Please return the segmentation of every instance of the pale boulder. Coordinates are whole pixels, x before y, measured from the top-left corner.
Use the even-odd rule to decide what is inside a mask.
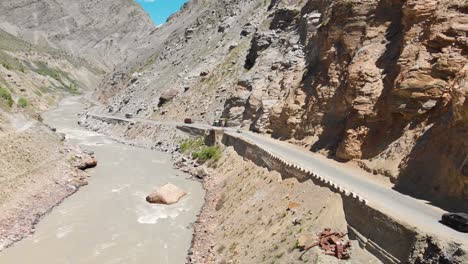
[[[165,185],[161,187],[160,187],[146,197],[147,202],[151,203],[162,204],[168,205],[177,203],[181,198],[187,194],[185,191],[178,187],[170,183],[169,183]]]

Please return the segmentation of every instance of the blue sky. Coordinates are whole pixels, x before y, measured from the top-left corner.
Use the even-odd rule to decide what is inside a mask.
[[[182,6],[186,2],[189,0],[134,0],[139,4],[148,12],[156,25],[160,25],[164,23],[170,15],[178,11]]]

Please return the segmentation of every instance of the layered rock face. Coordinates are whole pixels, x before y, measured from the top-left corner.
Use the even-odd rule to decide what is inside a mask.
[[[143,39],[154,30],[154,26],[149,17],[134,1],[128,0],[109,1],[101,0],[78,1],[58,0],[43,0],[39,1],[31,0],[5,0],[0,2],[0,28],[14,35],[38,45],[56,47],[64,50],[75,56],[85,58],[92,63],[106,70],[111,70],[117,65],[128,60],[136,59],[138,55],[137,47],[142,48],[147,44]]]
[[[178,14],[151,36],[154,46],[147,50],[153,55],[128,71],[120,71],[113,74],[96,93],[99,98],[108,104],[107,113],[130,112],[146,118],[177,120],[188,117],[209,122],[225,117],[229,126],[240,125],[261,133],[268,133],[277,138],[292,141],[340,160],[357,160],[368,170],[389,176],[400,190],[436,202],[449,201],[448,205],[460,208],[468,195],[468,133],[466,67],[467,35],[468,25],[467,4],[463,1],[405,0],[317,0],[299,1],[277,0],[199,1],[193,0]]]

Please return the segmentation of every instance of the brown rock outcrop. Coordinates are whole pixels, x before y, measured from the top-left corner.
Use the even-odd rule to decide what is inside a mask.
[[[162,93],[160,97],[158,106],[160,107],[167,102],[171,100],[175,97],[176,97],[179,92],[175,89],[170,89]]]
[[[82,153],[84,154],[79,154],[75,155],[73,159],[73,166],[81,170],[84,170],[96,167],[97,165],[97,161],[95,158],[95,157]]]
[[[136,112],[135,106],[146,105],[140,114],[160,120],[172,120],[189,115],[210,123],[224,117],[229,126],[241,126],[285,140],[290,140],[343,161],[358,160],[368,170],[389,176],[401,191],[440,202],[448,197],[463,207],[468,187],[465,183],[464,166],[468,150],[462,139],[466,138],[466,116],[464,110],[463,70],[467,63],[468,31],[467,7],[465,1],[431,0],[315,0],[299,1],[279,0],[261,4],[254,1],[241,0],[237,1],[191,1],[181,12],[152,36],[163,44],[139,70],[143,75],[133,84],[127,73],[112,81],[115,85],[102,86],[99,93],[111,98],[108,112]],[[159,107],[156,98],[168,88],[173,87],[181,93]],[[184,34],[188,28],[191,34],[188,40]],[[200,76],[200,72],[210,72],[205,76]]]

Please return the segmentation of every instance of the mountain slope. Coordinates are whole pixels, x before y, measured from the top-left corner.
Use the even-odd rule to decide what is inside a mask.
[[[110,70],[117,65],[126,61],[136,58],[138,53],[135,48],[147,45],[143,38],[148,35],[155,29],[147,13],[142,10],[140,6],[131,0],[105,1],[101,0],[79,1],[55,0],[6,0],[0,2],[0,28],[12,34],[35,44],[43,46],[49,46],[62,49],[75,56],[85,58],[90,62],[105,69]]]
[[[89,157],[85,153],[64,143],[64,137],[42,123],[40,114],[54,106],[65,96],[73,95],[89,90],[98,84],[103,73],[82,60],[70,56],[62,51],[47,47],[38,47],[7,33],[0,29],[0,207],[0,251],[33,232],[36,222],[53,207],[86,183],[87,175],[76,168],[72,161],[76,161],[78,157]]]
[[[291,141],[340,160],[357,160],[361,166],[373,172],[389,176],[399,190],[434,202],[449,208],[466,208],[468,193],[468,147],[466,139],[468,134],[466,70],[467,32],[468,20],[466,3],[462,1],[345,0],[335,1],[319,0],[297,1],[277,0],[199,1],[193,0],[178,14],[151,36],[154,47],[148,50],[152,55],[129,70],[117,72],[102,85],[95,95],[108,104],[107,113],[135,113],[142,117],[171,120],[189,116],[210,123],[219,118],[225,118],[230,126],[240,125],[261,133],[268,133],[277,138]]]

